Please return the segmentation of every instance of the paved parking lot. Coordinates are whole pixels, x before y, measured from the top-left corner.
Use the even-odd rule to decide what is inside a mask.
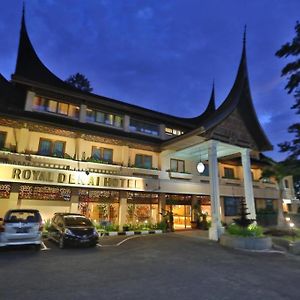
[[[239,299],[299,299],[300,265],[300,259],[276,253],[252,253],[226,249],[213,242],[177,234],[151,236],[138,236],[119,244],[125,237],[108,238],[101,240],[101,247],[82,249],[65,249],[61,250],[51,242],[45,242],[49,250],[38,252],[28,248],[16,248],[0,251],[0,300],[37,299],[130,299]]]

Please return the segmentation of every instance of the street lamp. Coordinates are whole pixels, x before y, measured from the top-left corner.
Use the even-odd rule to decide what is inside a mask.
[[[295,240],[295,233],[293,229],[294,229],[295,224],[291,222],[290,224],[289,222],[290,229],[291,227],[291,232],[293,240],[294,242]]]

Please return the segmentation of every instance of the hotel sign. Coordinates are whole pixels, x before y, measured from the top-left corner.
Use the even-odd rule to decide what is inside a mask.
[[[58,186],[79,187],[101,188],[126,190],[149,191],[156,189],[158,184],[157,180],[146,179],[137,177],[120,176],[116,175],[92,173],[87,174],[81,171],[69,171],[52,169],[38,168],[27,166],[17,166],[8,164],[6,165],[0,165],[0,181],[25,183],[54,185]]]

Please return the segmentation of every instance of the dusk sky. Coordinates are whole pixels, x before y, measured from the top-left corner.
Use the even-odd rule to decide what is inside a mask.
[[[274,147],[274,151],[265,153],[278,160],[285,158],[286,154],[278,153],[277,143],[293,138],[287,131],[288,126],[297,121],[299,117],[290,108],[295,101],[292,95],[288,95],[284,89],[286,79],[280,77],[281,69],[289,60],[276,58],[274,54],[284,43],[291,41],[295,35],[294,26],[300,18],[300,0],[294,0],[234,0],[218,1],[212,0],[84,0],[26,0],[26,20],[28,32],[36,52],[44,64],[55,74],[62,79],[66,79],[69,75],[80,72],[86,75],[94,89],[94,93],[162,112],[183,117],[195,117],[203,112],[209,99],[213,80],[216,88],[216,105],[220,105],[230,91],[235,78],[241,54],[244,25],[247,24],[247,48],[248,68],[253,101],[261,124]],[[22,0],[1,0],[0,19],[0,71],[8,80],[15,68],[22,9]]]

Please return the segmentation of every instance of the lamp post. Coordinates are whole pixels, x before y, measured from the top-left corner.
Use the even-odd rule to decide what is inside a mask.
[[[295,237],[294,226],[295,224],[291,222],[290,224],[289,222],[290,229],[291,227],[291,232],[293,240],[294,243],[295,241]]]

